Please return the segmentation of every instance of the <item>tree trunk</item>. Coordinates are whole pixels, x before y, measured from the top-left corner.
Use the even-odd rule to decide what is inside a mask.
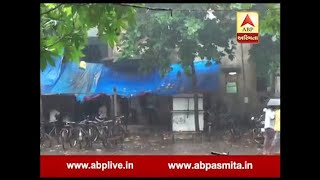
[[[199,123],[199,117],[198,100],[197,85],[196,87],[197,83],[197,78],[195,69],[194,64],[194,62],[191,63],[192,77],[192,83],[194,95],[194,107],[195,123],[195,128],[196,132],[200,132]]]
[[[114,117],[117,117],[118,115],[118,109],[117,94],[117,89],[115,86],[113,89],[113,94],[114,92],[113,97],[113,101],[114,105],[113,103],[114,107]]]
[[[273,97],[275,94],[275,74],[273,73],[271,73],[270,78],[270,93]]]
[[[244,59],[243,48],[243,44],[241,44],[241,55],[242,67],[243,83],[243,97],[242,102],[244,103],[243,106],[243,110],[242,119],[245,120],[246,118],[247,111],[247,107],[248,105],[246,101],[245,103],[245,97],[246,99],[248,95],[247,94],[246,76],[245,66]]]

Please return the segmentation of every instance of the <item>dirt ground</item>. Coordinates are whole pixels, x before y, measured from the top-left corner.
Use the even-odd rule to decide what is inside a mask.
[[[171,139],[163,141],[162,135],[156,134],[152,135],[133,135],[133,134],[126,138],[122,146],[120,145],[110,149],[105,149],[100,143],[96,143],[92,149],[73,149],[65,151],[62,149],[61,145],[55,145],[49,149],[41,149],[41,154],[51,155],[60,154],[68,155],[75,154],[79,154],[112,155],[187,155],[208,155],[211,151],[222,152],[229,152],[230,155],[253,155],[260,154],[261,150],[256,143],[254,143],[249,133],[243,133],[242,138],[236,141],[231,141],[227,134],[219,137],[214,137],[209,140],[205,135],[202,140],[198,140],[182,139],[183,140],[176,139],[174,143]]]

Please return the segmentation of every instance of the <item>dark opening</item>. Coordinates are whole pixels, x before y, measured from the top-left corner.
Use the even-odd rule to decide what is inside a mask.
[[[100,61],[103,57],[102,58],[102,54],[100,50],[99,45],[90,45],[86,47],[83,51],[83,52],[85,55],[85,57],[83,59],[84,61],[89,62],[96,62]]]
[[[257,90],[258,92],[267,91],[267,85],[268,87],[267,83],[267,79],[266,78],[258,77],[257,78]]]
[[[88,45],[84,48],[83,53],[86,56],[82,58],[83,61],[91,63],[97,63],[101,62],[101,60],[107,57],[108,57],[108,48],[107,44],[103,42],[96,37],[90,37],[88,41]]]

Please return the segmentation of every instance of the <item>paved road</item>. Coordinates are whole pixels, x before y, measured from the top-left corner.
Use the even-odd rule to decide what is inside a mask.
[[[61,145],[56,145],[49,149],[42,149],[40,154],[66,154],[64,155],[73,154],[95,154],[99,155],[104,154],[114,154],[112,155],[120,154],[118,155],[124,154],[129,155],[133,154],[137,155],[158,154],[169,155],[190,154],[197,155],[210,154],[211,151],[224,152],[229,152],[230,154],[245,155],[252,155],[260,153],[260,149],[258,149],[256,144],[251,141],[250,138],[242,137],[242,139],[236,142],[231,142],[227,140],[219,139],[208,141],[197,142],[185,141],[178,141],[174,143],[168,141],[164,143],[159,136],[142,136],[132,135],[126,139],[122,147],[121,146],[115,147],[112,149],[104,149],[101,144],[95,144],[92,150],[76,150],[74,149],[66,151],[62,151]]]

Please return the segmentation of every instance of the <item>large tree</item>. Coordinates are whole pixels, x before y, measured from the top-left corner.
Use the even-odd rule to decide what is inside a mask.
[[[52,57],[55,56],[63,55],[65,61],[73,61],[78,62],[80,58],[84,56],[82,52],[83,49],[86,45],[88,35],[87,33],[90,28],[98,28],[98,35],[101,39],[112,47],[115,45],[118,40],[118,36],[122,30],[127,28],[131,25],[135,23],[135,8],[124,6],[117,4],[61,4],[47,3],[40,5],[40,52],[40,69],[44,70],[48,63],[54,67],[55,63]],[[40,108],[41,116],[40,121],[43,119],[42,108],[41,87],[40,89]]]
[[[137,25],[125,33],[122,41],[120,50],[123,57],[139,56],[143,59],[141,63],[141,69],[147,71],[156,67],[160,69],[162,75],[170,71],[170,63],[179,61],[183,66],[185,73],[191,75],[194,91],[195,121],[196,131],[199,131],[198,108],[198,99],[196,85],[197,84],[196,73],[193,60],[197,57],[205,58],[208,60],[215,59],[219,61],[223,56],[227,56],[232,61],[234,57],[235,42],[231,40],[236,37],[235,12],[238,10],[254,10],[260,12],[261,26],[261,32],[263,36],[268,35],[272,35],[274,41],[278,41],[280,36],[279,29],[279,21],[280,10],[278,6],[273,4],[262,5],[258,4],[155,4],[151,5],[147,4],[150,8],[138,12]],[[154,11],[156,6],[162,11]]]
[[[78,62],[83,55],[82,51],[86,44],[87,40],[87,33],[90,28],[98,28],[98,36],[108,44],[113,47],[118,40],[118,36],[122,30],[127,28],[131,25],[135,23],[135,8],[121,5],[119,4],[62,4],[46,3],[40,5],[41,14],[40,12],[41,19],[40,24],[40,64],[41,70],[45,69],[48,63],[54,66],[54,60],[50,57],[54,56],[63,55],[65,60],[70,61],[70,60]]]
[[[230,41],[235,34],[235,22],[232,18],[232,11],[206,11],[209,9],[229,8],[227,4],[188,4],[182,5],[178,4],[170,5],[166,4],[162,5],[157,4],[152,6],[163,7],[169,7],[173,10],[166,12],[155,12],[151,10],[143,10],[139,12],[137,24],[134,28],[129,30],[124,36],[122,54],[124,57],[128,57],[138,55],[143,59],[141,65],[142,70],[147,71],[160,66],[161,74],[163,75],[170,71],[170,63],[179,61],[183,65],[185,73],[191,75],[194,92],[195,125],[196,131],[199,131],[198,106],[198,98],[196,86],[197,82],[196,73],[193,60],[197,57],[207,58],[209,65],[212,59],[221,59],[221,57],[228,55],[230,59],[233,59],[233,50],[235,47],[233,41]],[[221,47],[227,54],[219,50]],[[174,56],[175,52],[178,55]],[[188,9],[194,9],[189,11]]]
[[[256,65],[257,78],[267,80],[268,86],[272,87],[273,90],[274,86],[274,79],[280,67],[280,42],[278,41],[274,41],[272,40],[272,36],[268,35],[267,35],[260,38],[260,43],[252,47],[249,52],[250,54],[250,60],[255,61]]]

